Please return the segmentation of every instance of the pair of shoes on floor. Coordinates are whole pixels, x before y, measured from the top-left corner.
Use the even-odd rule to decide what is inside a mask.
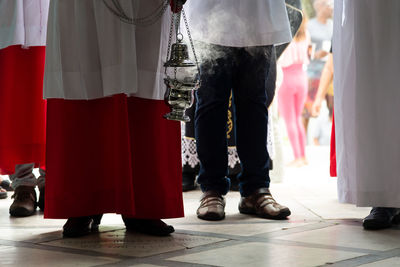
[[[29,216],[34,214],[36,210],[37,204],[36,200],[37,198],[36,194],[35,187],[31,186],[18,186],[15,190],[13,195],[12,198],[14,199],[13,202],[10,207],[9,210],[10,215],[16,217],[24,217]]]
[[[248,197],[241,197],[239,204],[239,213],[255,215],[262,218],[277,220],[285,220],[291,213],[288,207],[281,205],[274,200],[268,188],[260,188]],[[208,191],[203,194],[200,203],[200,205],[197,211],[198,218],[205,220],[221,220],[225,218],[225,214],[224,210],[225,206],[225,200],[223,196],[214,191]]]
[[[157,236],[167,236],[174,232],[175,231],[173,226],[169,225],[168,225],[161,220],[157,219],[146,219],[130,218],[123,216],[122,217],[127,231],[137,232],[150,235]]]
[[[364,218],[363,223],[363,225],[364,229],[369,230],[378,230],[382,229],[389,228],[394,224],[400,224],[400,209],[398,208],[390,208],[378,207],[374,207],[368,216]]]
[[[81,237],[89,234],[92,233],[98,232],[99,227],[103,215],[99,213],[99,215],[88,216],[76,217],[72,217],[67,220],[63,227],[63,236],[66,237],[72,238]]]

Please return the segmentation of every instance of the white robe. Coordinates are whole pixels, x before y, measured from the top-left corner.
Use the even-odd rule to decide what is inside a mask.
[[[46,42],[47,19],[49,4],[49,0],[0,0],[0,49],[2,49],[12,45],[35,46],[44,46]]]
[[[361,206],[400,207],[400,177],[399,173],[400,159],[400,122],[398,118],[400,111],[400,51],[399,47],[400,39],[400,0],[335,0],[335,17],[333,47],[334,62],[335,114],[336,140],[339,201],[351,203]]]
[[[284,0],[189,0],[184,7],[187,12],[190,25],[192,29],[193,39],[204,42],[209,43],[226,46],[240,47],[257,46],[263,46],[276,44],[287,43],[291,41],[291,34],[289,22]]]
[[[46,68],[44,84],[44,93],[46,98],[81,99],[96,99],[122,93],[131,96],[158,100],[163,99],[165,88],[163,81],[164,73],[163,64],[166,56],[169,32],[170,14],[169,9],[154,25],[143,27],[124,23],[107,9],[102,0],[52,0],[50,6],[48,34],[48,45],[46,53]],[[146,16],[160,6],[161,0],[119,0],[125,11],[129,16],[137,18]]]

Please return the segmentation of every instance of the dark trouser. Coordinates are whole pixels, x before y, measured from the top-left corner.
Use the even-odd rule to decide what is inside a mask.
[[[203,60],[201,67],[201,86],[197,92],[197,105],[195,117],[195,131],[197,143],[197,150],[200,161],[200,170],[198,181],[203,191],[214,190],[225,196],[229,189],[229,180],[226,176],[228,171],[227,140],[226,130],[227,124],[227,115],[230,93],[233,89],[236,119],[236,140],[237,150],[243,170],[239,176],[241,196],[248,196],[259,188],[268,187],[270,182],[269,173],[269,155],[267,149],[268,105],[272,100],[275,88],[275,68],[276,60],[273,46],[259,47],[239,48],[210,45],[210,49],[219,57]]]

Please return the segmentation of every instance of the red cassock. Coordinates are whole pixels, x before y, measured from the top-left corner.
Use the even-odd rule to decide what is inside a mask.
[[[47,162],[45,206],[45,218],[64,218],[93,215],[103,213],[116,213],[138,218],[157,219],[179,217],[183,217],[183,206],[181,182],[181,162],[180,123],[163,119],[163,115],[169,111],[163,100],[163,76],[162,65],[163,53],[167,51],[168,23],[169,19],[166,15],[154,25],[142,28],[123,23],[100,1],[95,0],[89,1],[53,0],[50,5],[45,82],[44,88],[48,103],[47,116]],[[147,14],[156,7],[154,2],[143,2],[137,10],[136,1],[121,1],[123,7],[128,13],[135,9],[140,13]]]
[[[14,173],[16,164],[35,163],[36,167],[40,167],[44,168],[45,160],[45,126],[46,102],[43,98],[43,77],[45,57],[45,47],[41,46],[35,46],[23,49],[21,45],[13,45],[0,50],[0,156],[0,174],[6,175]]]

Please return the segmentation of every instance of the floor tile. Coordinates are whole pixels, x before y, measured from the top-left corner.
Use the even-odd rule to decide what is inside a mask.
[[[119,230],[117,231],[101,233],[98,235],[92,235],[76,239],[64,239],[43,243],[52,246],[73,248],[100,252],[105,253],[115,254],[136,257],[142,257],[189,248],[223,241],[223,239],[208,237],[201,237],[182,234],[174,234],[168,237],[156,237],[132,233],[128,233],[124,230]]]
[[[200,264],[223,266],[295,266],[299,267],[306,266],[315,266],[361,256],[363,254],[323,249],[308,248],[293,246],[285,246],[273,244],[257,243],[248,243],[233,246],[215,249],[208,251],[170,258],[167,260]]]
[[[165,267],[161,265],[142,264],[138,264],[136,265],[131,265],[128,267],[134,267],[132,266],[137,267]]]
[[[246,222],[246,220],[241,220],[236,223],[232,224],[228,222],[226,223],[203,223],[187,225],[180,225],[175,228],[177,229],[214,233],[233,235],[242,236],[249,236],[259,234],[285,230],[310,224],[312,223],[294,223],[290,221],[283,222],[279,222],[268,220],[263,220],[256,222]]]
[[[21,247],[5,247],[0,249],[1,259],[0,259],[2,267],[6,267],[27,266],[32,267],[55,266],[59,267],[76,266],[94,266],[102,264],[111,264],[117,261],[114,259],[103,257],[95,257],[83,255],[66,253],[60,252],[29,248]]]
[[[339,246],[375,250],[380,250],[382,251],[396,248],[400,248],[400,230],[369,231],[365,231],[361,226],[343,225],[334,225],[336,226],[327,227],[322,229],[314,230],[285,236],[277,237],[280,239],[326,245]]]
[[[367,264],[361,265],[359,266],[362,267],[399,267],[400,265],[400,257],[395,257],[391,258],[375,262]]]

